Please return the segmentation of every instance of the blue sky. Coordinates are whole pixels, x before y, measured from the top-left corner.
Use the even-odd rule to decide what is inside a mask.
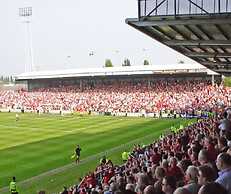
[[[19,8],[23,7],[32,6],[33,10],[33,15],[31,19],[32,45],[35,70],[46,70],[78,68],[103,67],[106,58],[111,59],[114,66],[120,66],[125,58],[129,58],[132,65],[142,65],[144,59],[148,59],[152,65],[159,64],[173,64],[180,60],[183,60],[188,63],[192,63],[192,61],[143,34],[124,23],[126,18],[137,18],[137,0],[2,0],[0,3],[0,22],[1,26],[0,37],[0,60],[1,74],[17,74],[25,71],[25,64],[30,64],[27,24],[18,16]],[[91,51],[95,55],[88,56]]]

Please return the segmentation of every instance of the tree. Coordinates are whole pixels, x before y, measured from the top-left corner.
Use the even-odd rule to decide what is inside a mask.
[[[146,65],[150,65],[149,61],[145,59],[143,64]]]
[[[10,76],[10,82],[13,83],[14,81],[14,80],[13,76]]]
[[[4,81],[7,82],[9,82],[9,76],[5,76],[7,77],[4,77]]]
[[[122,65],[123,66],[131,66],[130,60],[129,59],[125,59]]]
[[[106,59],[105,62],[105,67],[113,67],[113,65],[110,59]]]
[[[231,77],[225,77],[224,80],[224,85],[228,87],[231,87]]]

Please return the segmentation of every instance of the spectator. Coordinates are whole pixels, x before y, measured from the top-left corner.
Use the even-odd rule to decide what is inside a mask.
[[[209,158],[209,152],[207,150],[203,149],[201,150],[200,151],[198,155],[198,160],[201,166],[202,165],[207,165],[213,167],[213,166],[210,161]]]
[[[202,186],[199,191],[198,194],[228,194],[228,191],[219,184],[218,183],[210,182],[212,183],[208,183]]]
[[[231,147],[229,147],[229,150],[228,148],[227,152],[231,157]]]
[[[187,182],[187,184],[183,187],[186,189],[192,193],[190,194],[197,194],[199,190],[200,187],[198,183],[198,178],[197,180],[199,173],[198,175],[198,171],[197,167],[193,166],[189,166],[186,172],[185,178]]]
[[[211,136],[206,136],[208,137],[205,137],[204,145],[207,151],[207,152],[206,156],[208,161],[215,161],[217,157],[217,152],[214,146],[213,139]]]
[[[126,185],[126,190],[127,190],[134,192],[135,191],[135,187],[134,184],[132,184],[130,183]]]
[[[227,152],[228,148],[227,143],[227,141],[225,137],[221,137],[219,138],[218,139],[218,146],[219,152]]]
[[[216,164],[219,171],[219,176],[216,180],[216,182],[220,184],[225,188],[231,193],[231,156],[229,154],[225,153],[222,153],[218,155]]]
[[[185,188],[181,187],[177,188],[174,192],[174,194],[191,194],[191,192]]]
[[[159,193],[162,191],[162,183],[163,179],[165,176],[165,172],[164,168],[163,168],[159,166],[158,166],[155,171],[155,175],[156,181],[154,185],[154,187],[158,194]]]
[[[173,194],[174,190],[175,192],[176,186],[176,181],[174,177],[172,176],[165,176],[162,182],[162,191],[166,194]]]
[[[185,174],[186,171],[191,164],[192,166],[192,161],[187,159],[185,159],[181,160],[178,164],[178,166],[181,170],[182,174]]]
[[[171,157],[170,160],[170,166],[168,171],[168,175],[175,177],[178,182],[183,176],[181,172],[181,170],[177,165],[177,159],[175,157]]]
[[[145,188],[148,184],[148,176],[145,174],[142,173],[138,175],[137,185],[135,191],[138,193],[143,193],[143,192]]]
[[[154,164],[159,164],[159,163],[161,159],[161,157],[158,151],[158,149],[156,146],[153,150],[153,153],[151,157],[151,162]]]
[[[143,193],[146,194],[155,194],[155,190],[153,186],[152,185],[148,185],[147,188],[146,186]]]
[[[205,185],[206,183],[213,182],[215,179],[215,175],[214,171],[212,167],[207,165],[203,165],[199,167],[198,168],[198,184],[201,185]]]
[[[227,146],[230,147],[231,147],[231,130],[227,130],[225,133],[225,137],[227,140]]]
[[[231,114],[230,109],[229,111],[225,111],[224,114],[224,118],[221,122],[219,126],[219,128],[221,131],[220,136],[224,135],[226,132],[227,131],[231,131]]]

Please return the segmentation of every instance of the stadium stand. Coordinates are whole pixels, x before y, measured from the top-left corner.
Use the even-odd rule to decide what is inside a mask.
[[[220,105],[228,106],[230,103],[231,90],[221,85],[213,85],[206,81],[180,81],[174,80],[172,81],[157,81],[149,83],[145,82],[138,82],[122,81],[113,82],[97,85],[86,84],[80,88],[77,86],[62,86],[55,88],[43,88],[35,89],[30,92],[22,90],[16,91],[1,91],[0,96],[0,108],[10,110],[19,109],[24,111],[43,112],[47,112],[52,110],[61,111],[61,110],[66,111],[91,112],[104,113],[109,112],[113,115],[119,113],[152,113],[158,115],[162,111],[180,114],[196,114],[196,111],[216,111],[216,108]]]

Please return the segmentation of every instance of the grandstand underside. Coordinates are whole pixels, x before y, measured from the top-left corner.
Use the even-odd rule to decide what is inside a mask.
[[[223,75],[231,75],[231,0],[199,0],[195,1],[191,0],[147,0],[138,0],[138,18],[126,19],[126,23],[138,30],[169,47],[194,60],[212,70]]]
[[[134,84],[143,82],[150,83],[157,81],[163,80],[164,81],[172,81],[176,80],[180,81],[185,80],[193,80],[191,81],[199,80],[203,81],[207,80],[212,82],[212,76],[204,72],[200,73],[199,72],[197,73],[170,73],[162,74],[140,75],[133,75],[107,76],[81,77],[77,77],[55,78],[34,79],[30,79],[26,80],[28,89],[30,91],[34,89],[45,88],[59,87],[68,86],[75,86],[79,87],[86,86],[86,85],[94,87],[95,85],[106,84],[111,85],[109,84],[114,83],[125,82],[134,83]],[[217,83],[221,83],[221,76],[219,75],[215,75],[213,80]],[[20,83],[20,80],[17,80],[18,83]]]

